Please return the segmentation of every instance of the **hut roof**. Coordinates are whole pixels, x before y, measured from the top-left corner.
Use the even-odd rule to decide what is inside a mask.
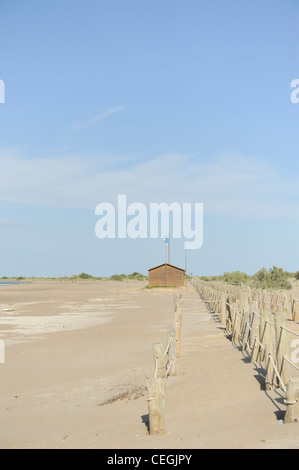
[[[172,265],[168,263],[162,263],[162,264],[149,269],[147,270],[150,271],[156,269],[163,266],[167,266],[171,267],[175,269],[177,269],[181,271],[185,272],[185,270],[176,266]]]

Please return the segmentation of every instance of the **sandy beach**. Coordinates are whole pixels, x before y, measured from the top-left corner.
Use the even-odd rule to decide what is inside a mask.
[[[146,283],[135,281],[82,281],[77,283],[68,281],[41,281],[0,287],[0,332],[5,345],[5,363],[0,365],[1,382],[0,401],[0,448],[5,449],[54,449],[58,448],[139,449],[258,448],[298,448],[298,426],[281,424],[285,409],[282,394],[278,391],[261,392],[258,371],[254,364],[246,363],[243,356],[225,336],[223,330],[190,284],[182,288],[146,289]],[[178,374],[166,380],[166,434],[162,436],[150,436],[147,427],[148,414],[146,380],[153,372],[153,343],[167,344],[167,327],[173,322],[173,300],[175,292],[183,295],[182,343],[181,356],[178,360]]]

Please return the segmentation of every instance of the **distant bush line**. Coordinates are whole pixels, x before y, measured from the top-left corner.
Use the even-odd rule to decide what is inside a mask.
[[[230,272],[226,272],[222,275],[214,276],[201,276],[200,279],[207,281],[215,281],[226,282],[233,285],[247,285],[254,288],[263,289],[284,289],[288,290],[293,287],[291,279],[299,280],[299,271],[292,273],[285,271],[281,268],[274,266],[269,269],[263,268],[253,275],[251,276],[243,272],[238,271]]]
[[[107,280],[122,281],[126,279],[141,281],[146,281],[148,277],[138,272],[134,272],[128,275],[124,274],[115,274],[109,277],[99,277],[91,275],[84,272],[78,275],[56,277],[22,277],[24,276],[12,277],[2,276],[0,279],[5,280],[15,280],[20,281],[28,279],[59,280],[72,280],[70,281],[79,280]]]
[[[136,280],[141,281],[143,281],[147,279],[147,276],[145,276],[138,272],[134,272],[134,273],[128,275],[122,274],[116,274],[112,275],[109,279],[118,281],[122,281],[126,279]]]
[[[107,280],[122,281],[126,279],[136,280],[141,281],[143,281],[147,279],[147,277],[138,272],[132,272],[134,273],[128,275],[124,274],[114,274],[111,276],[107,278],[108,277],[96,277],[86,273],[80,273],[82,274],[72,276],[70,279],[78,279],[85,280],[89,279],[100,280]]]
[[[213,281],[226,282],[232,285],[246,285],[254,288],[267,289],[283,289],[290,290],[293,286],[291,280],[299,280],[299,271],[292,273],[285,271],[281,268],[274,266],[267,270],[264,267],[252,276],[240,271],[226,272],[222,275],[212,276],[199,276],[199,278],[205,281]],[[55,277],[22,277],[24,276],[12,277],[2,276],[0,279],[5,280],[14,280],[21,281],[30,279],[35,280],[64,280],[68,281],[81,280],[107,280],[120,281],[129,280],[146,281],[148,277],[138,272],[134,272],[128,275],[124,274],[114,274],[109,277],[98,277],[84,272],[78,275]],[[186,275],[186,279],[193,276]]]

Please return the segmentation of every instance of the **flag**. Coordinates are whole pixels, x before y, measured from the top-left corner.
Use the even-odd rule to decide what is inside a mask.
[[[168,237],[163,237],[163,240],[165,244],[168,244]]]

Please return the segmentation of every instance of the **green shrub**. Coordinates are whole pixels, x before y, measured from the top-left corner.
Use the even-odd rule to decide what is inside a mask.
[[[249,282],[250,278],[246,273],[238,271],[233,271],[235,272],[228,273],[224,273],[224,281],[229,283],[233,285],[238,285],[245,284]]]
[[[125,274],[115,274],[111,276],[110,279],[116,281],[123,281],[124,278],[125,280],[126,276]]]
[[[207,282],[211,280],[211,277],[207,276],[201,276],[200,279],[204,281],[208,281]]]
[[[91,279],[93,276],[89,274],[85,273],[81,273],[78,277],[81,279]]]
[[[289,280],[289,273],[280,268],[274,266],[268,270],[265,268],[260,269],[256,274],[252,276],[252,280],[251,285],[254,287],[264,289],[286,289],[288,290],[292,288],[292,284]]]
[[[288,290],[292,288],[292,284],[289,279],[292,277],[299,279],[299,271],[295,273],[291,273],[284,270],[275,266],[274,266],[268,270],[264,267],[252,276],[250,276],[243,272],[235,271],[230,273],[226,271],[223,275],[213,276],[203,276],[199,279],[206,281],[211,281],[226,282],[233,285],[243,285],[245,284],[255,288],[266,289],[286,289]]]
[[[138,272],[135,272],[133,273],[129,275],[128,274],[128,278],[133,280],[144,281],[147,277],[142,274]]]
[[[243,272],[237,271],[233,271],[235,272],[226,272],[222,275],[214,276],[202,276],[201,279],[207,281],[215,281],[226,282],[230,284],[235,285],[248,284],[250,280],[250,276]]]

